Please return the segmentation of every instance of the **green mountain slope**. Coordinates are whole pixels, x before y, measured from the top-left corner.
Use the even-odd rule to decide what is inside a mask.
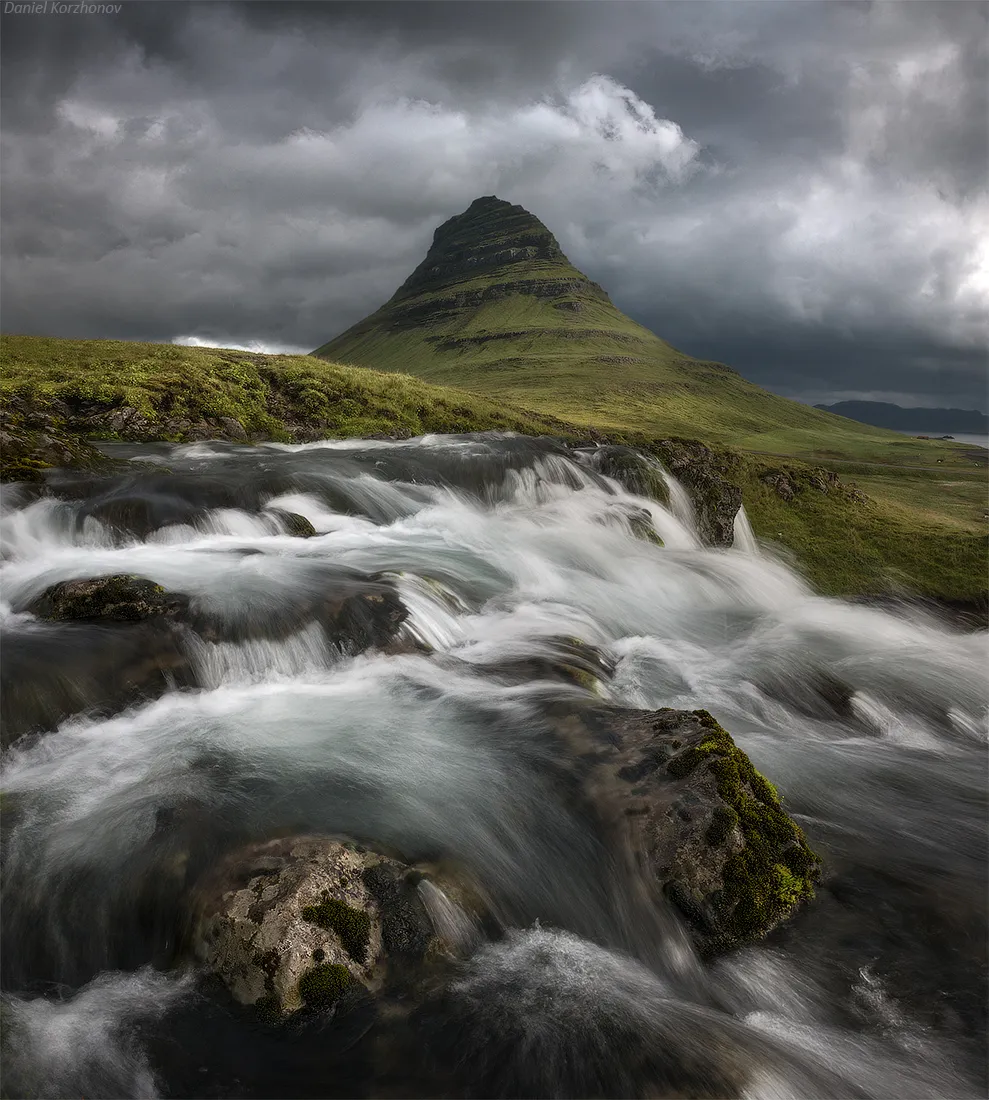
[[[438,227],[427,256],[385,305],[313,353],[338,362],[416,375],[432,382],[453,385],[601,429],[687,436],[753,450],[821,458],[845,456],[878,461],[912,461],[925,454],[921,443],[768,393],[721,364],[696,360],[682,353],[616,309],[603,289],[573,267],[546,226],[521,207],[490,197],[478,199],[466,211]]]

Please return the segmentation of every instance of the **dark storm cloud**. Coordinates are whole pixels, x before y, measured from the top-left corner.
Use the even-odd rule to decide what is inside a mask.
[[[548,223],[575,262],[610,290],[615,303],[686,351],[730,363],[754,380],[792,396],[819,401],[832,393],[892,394],[905,401],[984,407],[987,306],[987,6],[983,4],[296,3],[229,4],[125,3],[120,16],[3,17],[2,112],[3,328],[56,334],[314,347],[381,303],[420,259],[436,224],[485,193],[521,202]]]

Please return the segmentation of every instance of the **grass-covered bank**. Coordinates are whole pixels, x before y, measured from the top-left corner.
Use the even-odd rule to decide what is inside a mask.
[[[664,457],[672,446],[642,431],[595,432],[586,426],[403,375],[346,367],[308,356],[268,356],[231,350],[107,341],[85,341],[23,336],[1,337],[0,407],[3,411],[2,468],[4,479],[35,478],[45,466],[99,461],[87,439],[195,440],[204,438],[298,440],[321,438],[501,430],[579,440],[591,437],[629,443]],[[934,507],[916,506],[895,469],[831,481],[804,463],[742,453],[723,447],[696,454],[718,474],[739,485],[755,532],[790,554],[820,592],[838,595],[915,594],[962,602],[986,600],[988,540],[977,509],[976,488],[985,471],[955,468],[949,473],[966,502],[967,513],[951,522]],[[912,471],[916,492],[938,497],[937,476]],[[869,480],[879,474],[890,483],[874,493]]]

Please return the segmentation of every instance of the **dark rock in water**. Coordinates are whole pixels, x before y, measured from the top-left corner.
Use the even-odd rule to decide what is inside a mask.
[[[160,620],[134,624],[107,626],[86,623],[50,625],[43,623],[7,636],[0,673],[0,725],[3,749],[25,734],[50,731],[72,715],[108,716],[137,703],[160,696],[169,688],[193,686],[196,681],[178,631]]]
[[[670,473],[681,483],[691,499],[695,512],[698,534],[705,544],[716,547],[731,547],[734,536],[734,520],[742,503],[742,490],[726,477],[725,464],[712,450],[697,442],[682,440],[662,440],[656,447],[656,452]]]
[[[390,641],[408,616],[408,610],[393,588],[383,583],[351,595],[327,598],[322,606],[320,617],[331,643],[349,653],[361,652],[367,648],[383,646]]]
[[[670,494],[659,463],[680,482],[690,499],[694,509],[698,535],[707,546],[731,547],[734,536],[734,520],[742,502],[741,489],[728,478],[729,462],[709,448],[695,441],[665,439],[652,446],[655,458],[631,447],[612,444],[596,445],[592,451],[580,447],[577,453],[592,469],[619,482],[630,492],[651,498],[667,507],[670,502]]]
[[[571,749],[580,752],[583,788],[591,808],[614,843],[630,846],[628,854],[652,888],[658,888],[685,917],[699,949],[706,954],[718,953],[766,935],[813,895],[813,883],[819,874],[819,859],[808,847],[802,832],[781,808],[778,793],[707,711],[685,712],[668,709],[653,712],[608,708],[561,720],[559,730]]]
[[[277,509],[269,509],[270,514],[277,518],[285,529],[286,533],[294,537],[306,538],[313,537],[318,533],[310,521],[300,514]]]
[[[128,574],[117,574],[98,578],[66,581],[49,587],[28,609],[41,619],[66,621],[138,622],[165,617],[173,618],[187,607],[189,601],[184,596],[168,592],[154,581]]]
[[[657,463],[632,448],[614,445],[603,445],[585,454],[591,468],[623,485],[629,492],[650,498],[665,506],[669,504],[669,491],[663,474]]]
[[[279,1022],[304,1008],[323,1010],[355,992],[377,993],[391,977],[389,970],[397,964],[412,965],[457,949],[457,945],[438,935],[418,889],[424,875],[394,860],[351,843],[315,835],[259,843],[229,855],[194,888],[192,895],[192,946],[197,959],[207,970],[219,976],[237,1001],[254,1007],[269,1022]]]
[[[852,701],[854,689],[826,670],[806,667],[798,661],[777,660],[772,667],[753,678],[761,692],[784,703],[804,716],[829,720],[854,720]]]

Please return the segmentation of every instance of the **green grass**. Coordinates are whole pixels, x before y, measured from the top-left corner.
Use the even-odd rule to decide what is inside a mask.
[[[252,438],[281,440],[499,430],[582,440],[588,435],[583,423],[571,423],[453,388],[435,386],[408,376],[347,367],[306,356],[267,356],[229,350],[108,341],[85,341],[7,335],[0,338],[0,407],[4,415],[3,474],[9,478],[37,476],[38,468],[59,463],[38,455],[37,437],[44,434],[72,452],[72,463],[89,461],[85,440],[115,437],[106,426],[108,413],[130,406],[143,418],[128,425],[125,438],[179,440],[221,434],[220,416],[236,419]],[[809,466],[716,447],[711,462],[722,475],[742,486],[745,505],[757,534],[775,542],[823,593],[848,595],[912,592],[955,600],[984,600],[986,591],[985,473],[969,463],[942,471],[901,471],[848,463],[842,476],[869,495],[863,502],[844,490],[823,494],[813,487]],[[800,489],[792,501],[783,501],[759,476],[789,464]],[[665,445],[651,433],[622,429],[608,436],[661,455]]]
[[[69,340],[29,336],[0,336],[0,397],[16,427],[25,420],[25,409],[54,409],[55,427],[67,425],[101,438],[111,437],[100,420],[110,410],[123,407],[135,409],[147,426],[133,433],[147,438],[184,439],[202,420],[236,419],[251,437],[288,441],[301,433],[311,437],[507,430],[539,434],[554,430],[552,418],[521,412],[464,392],[427,385],[419,379],[340,366],[307,356],[269,356],[228,350],[112,341]]]
[[[801,570],[819,592],[829,595],[919,595],[961,602],[985,602],[989,556],[985,520],[973,510],[970,517],[944,515],[951,509],[917,506],[918,492],[914,485],[900,485],[897,474],[886,474],[894,489],[872,482],[869,475],[857,476],[846,483],[866,493],[866,500],[853,501],[806,486],[790,501],[785,501],[759,477],[781,465],[746,457],[742,466],[743,502],[755,532]],[[924,486],[926,492],[937,493],[936,481]],[[985,475],[974,474],[981,479],[983,501],[985,496]],[[974,490],[976,482],[965,482],[967,489]],[[806,468],[790,463],[798,472]]]

